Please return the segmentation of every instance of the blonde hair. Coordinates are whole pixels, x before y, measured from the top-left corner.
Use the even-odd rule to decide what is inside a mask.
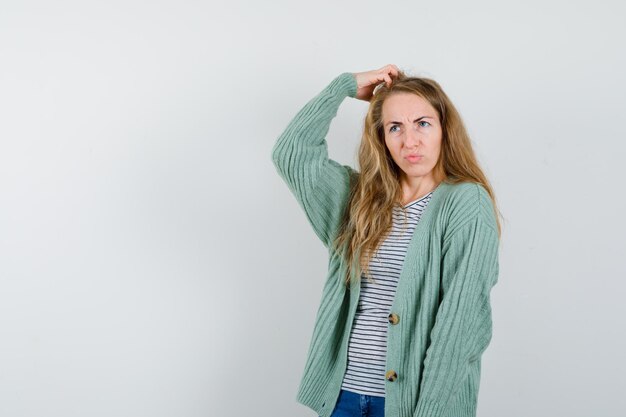
[[[494,206],[494,211],[500,215],[492,188],[478,163],[468,133],[458,112],[451,101],[437,82],[429,78],[408,76],[401,70],[389,88],[384,82],[377,86],[371,99],[364,123],[364,129],[358,155],[358,163],[360,170],[356,183],[352,185],[348,204],[338,233],[333,242],[333,249],[337,250],[342,247],[341,253],[348,266],[346,277],[346,284],[350,283],[351,279],[359,280],[362,273],[370,280],[369,267],[370,255],[376,252],[379,246],[391,230],[393,208],[398,207],[406,214],[406,210],[402,204],[403,194],[399,179],[401,171],[393,159],[385,143],[382,108],[385,100],[393,93],[406,92],[415,94],[429,102],[436,111],[442,128],[442,140],[439,158],[433,169],[433,174],[436,181],[444,181],[448,183],[473,182],[482,185],[490,196]],[[497,217],[498,238],[501,234],[501,223]]]

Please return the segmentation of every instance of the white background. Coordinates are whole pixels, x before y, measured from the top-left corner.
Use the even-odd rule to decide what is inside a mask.
[[[4,1],[0,7],[0,414],[6,417],[312,416],[314,412],[295,402],[327,265],[326,251],[272,164],[270,148],[296,112],[342,71],[361,72],[392,63],[411,74],[435,78],[444,88],[463,116],[484,170],[492,182],[504,217],[499,282],[492,292],[494,336],[484,355],[478,414],[485,417],[622,416],[626,408],[624,306],[626,242],[624,181],[626,69],[624,3],[616,1],[473,1],[469,2],[291,1],[74,1]],[[331,158],[354,166],[367,102],[345,99],[327,137]]]

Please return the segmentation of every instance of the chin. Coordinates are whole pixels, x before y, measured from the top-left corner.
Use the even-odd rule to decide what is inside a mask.
[[[403,169],[404,174],[408,177],[424,177],[432,173],[432,168],[430,169],[425,169],[421,167],[419,169],[415,169],[415,167],[412,167],[407,169]]]
[[[420,166],[411,166],[404,169],[404,171],[407,175],[416,176],[422,176],[427,174],[433,170]]]

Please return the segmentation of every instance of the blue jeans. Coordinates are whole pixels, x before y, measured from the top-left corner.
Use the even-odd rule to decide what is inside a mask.
[[[373,396],[361,394],[341,389],[336,405],[330,417],[384,417],[384,408],[385,398],[383,397]]]

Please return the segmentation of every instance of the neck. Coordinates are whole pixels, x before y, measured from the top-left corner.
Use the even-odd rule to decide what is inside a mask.
[[[436,188],[439,182],[434,179],[432,175],[429,175],[421,177],[408,177],[404,176],[401,180],[401,187],[403,195],[403,199],[402,204],[405,205],[424,196]]]

